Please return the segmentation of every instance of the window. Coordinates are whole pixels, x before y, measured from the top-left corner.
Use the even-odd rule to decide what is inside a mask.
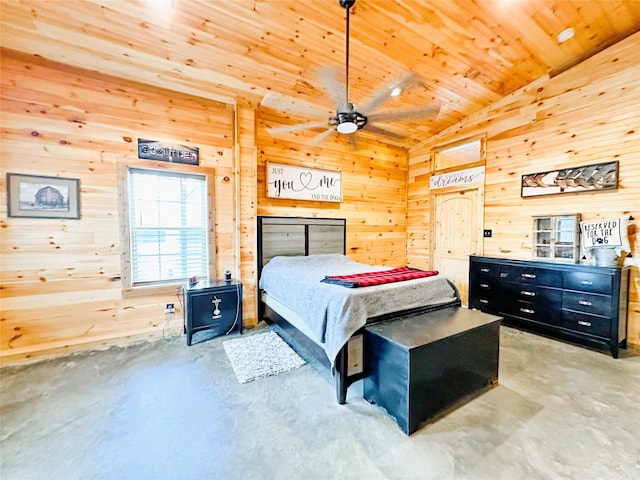
[[[125,288],[133,289],[137,287],[170,286],[184,282],[193,275],[201,279],[209,279],[211,245],[209,235],[210,216],[208,176],[203,174],[171,170],[128,167],[125,174],[126,192],[126,219],[124,244]]]
[[[444,147],[434,150],[434,171],[439,171],[470,164],[484,162],[484,139],[479,138]]]

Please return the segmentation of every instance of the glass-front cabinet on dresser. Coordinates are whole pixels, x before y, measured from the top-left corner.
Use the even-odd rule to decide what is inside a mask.
[[[572,215],[540,216],[533,218],[533,260],[562,262],[571,263],[577,263],[579,258],[579,234],[580,214],[574,214]]]

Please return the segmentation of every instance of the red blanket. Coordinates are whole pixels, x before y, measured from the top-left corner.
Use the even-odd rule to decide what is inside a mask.
[[[326,276],[321,282],[339,285],[352,288],[376,285],[404,281],[408,280],[433,276],[438,274],[438,271],[426,271],[406,266],[389,270],[337,276]]]

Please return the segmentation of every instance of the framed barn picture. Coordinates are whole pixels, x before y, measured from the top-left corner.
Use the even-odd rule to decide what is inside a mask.
[[[80,219],[79,191],[79,179],[30,175],[7,173],[7,211],[8,217],[28,217]]]

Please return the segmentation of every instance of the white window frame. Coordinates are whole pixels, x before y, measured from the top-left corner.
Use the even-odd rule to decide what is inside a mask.
[[[215,266],[215,240],[214,227],[215,223],[214,196],[214,170],[210,168],[168,162],[140,161],[129,160],[118,163],[118,172],[119,204],[122,248],[121,257],[121,264],[122,270],[121,275],[123,296],[149,295],[175,293],[183,281],[162,282],[139,284],[134,284],[132,277],[130,212],[129,207],[129,173],[131,169],[158,171],[198,175],[205,176],[207,184],[207,198],[208,212],[207,216],[208,228],[208,275],[210,279],[214,278]]]

